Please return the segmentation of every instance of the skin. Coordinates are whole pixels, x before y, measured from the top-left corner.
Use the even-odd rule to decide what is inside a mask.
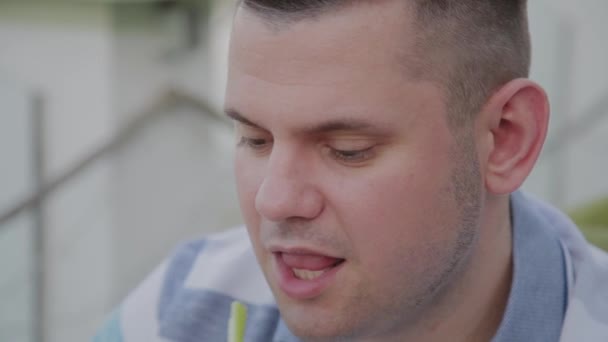
[[[409,79],[399,56],[415,43],[412,22],[401,1],[393,0],[354,5],[312,20],[305,19],[279,28],[241,7],[234,18],[225,111],[236,121],[238,140],[235,165],[240,207],[259,263],[276,298],[282,317],[294,334],[307,341],[487,341],[495,334],[506,305],[511,281],[511,235],[508,194],[518,188],[532,168],[546,134],[548,107],[543,89],[526,79],[513,80],[495,91],[472,124],[455,132],[447,122],[448,105],[439,85],[419,79]],[[278,277],[270,247],[276,244],[315,249],[346,260],[330,286],[318,297],[296,300],[286,295],[278,285]]]

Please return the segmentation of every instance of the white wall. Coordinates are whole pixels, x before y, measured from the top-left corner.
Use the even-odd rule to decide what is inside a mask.
[[[32,246],[31,242],[33,223],[31,215],[25,213],[11,220],[0,228],[0,300],[3,304],[0,308],[0,341],[28,342],[33,322],[31,312],[33,298],[32,269]],[[31,118],[29,114],[30,100],[28,91],[19,83],[0,74],[0,211],[4,212],[17,201],[33,190],[33,161],[30,156],[32,145]]]
[[[605,15],[608,11],[608,2],[597,0],[574,1],[562,0],[536,0],[529,3],[533,51],[532,77],[546,88],[552,105],[552,115],[548,143],[563,138],[561,128],[571,120],[581,119],[582,115],[595,103],[608,96],[608,68],[608,45],[605,40],[608,33],[608,23],[605,19]],[[553,154],[544,153],[525,187],[564,208],[576,207],[608,194],[608,181],[606,177],[608,169],[608,158],[605,153],[608,143],[608,120],[604,119],[565,148]]]
[[[233,144],[231,128],[213,118],[190,108],[173,108],[160,119],[150,123],[111,159],[114,166],[112,196],[115,213],[112,253],[113,291],[113,304],[122,298],[182,240],[209,233],[240,222],[232,177],[231,148]],[[169,88],[176,88],[207,101],[219,112],[222,105],[225,71],[211,63],[212,57],[218,54],[218,49],[227,48],[223,39],[219,48],[214,46],[213,30],[226,29],[229,23],[225,21],[208,31],[206,26],[199,27],[200,44],[194,48],[186,48],[182,42],[185,34],[182,12],[175,8],[162,12],[158,8],[124,4],[113,6],[113,69],[113,109],[118,121],[123,123],[131,120]],[[146,250],[136,249],[144,244]]]
[[[0,70],[22,83],[29,88],[42,90],[47,98],[48,132],[47,150],[49,175],[53,175],[66,168],[83,154],[109,137],[112,133],[114,121],[110,114],[111,106],[110,77],[111,58],[110,13],[104,5],[76,5],[57,2],[46,5],[42,2],[7,2],[0,5],[0,41],[2,45],[0,56]]]
[[[111,55],[110,14],[106,7],[99,5],[82,5],[58,2],[1,2],[0,7],[0,70],[30,90],[40,90],[45,98],[47,177],[52,177],[65,170],[78,159],[103,142],[112,134],[114,126],[111,113],[110,70]],[[106,299],[109,294],[109,242],[108,228],[111,218],[108,213],[108,171],[102,165],[52,197],[46,209],[47,247],[45,268],[47,273],[46,302],[47,341],[84,341],[93,325],[97,325],[105,311]],[[4,163],[16,162],[22,156],[15,151]]]
[[[157,120],[151,122],[134,136],[134,140],[115,156],[115,174],[114,202],[116,206],[116,222],[113,248],[114,300],[120,300],[174,249],[178,243],[190,238],[197,238],[214,231],[235,225],[240,222],[235,188],[232,179],[232,151],[233,141],[231,129],[224,124],[199,112],[184,107],[176,108]]]
[[[81,341],[87,339],[121,298],[182,239],[203,234],[237,223],[239,219],[231,177],[230,130],[210,118],[204,119],[190,109],[175,108],[173,113],[147,127],[113,157],[101,160],[50,197],[46,206],[47,241],[46,268],[46,336],[49,341]],[[186,51],[179,43],[183,35],[179,11],[161,12],[157,6],[125,4],[113,5],[53,2],[0,3],[0,68],[30,89],[40,90],[45,97],[47,177],[53,178],[112,137],[119,127],[132,119],[168,88],[176,86],[209,101],[217,108],[221,108],[224,70],[210,67],[209,55],[217,56],[216,49],[204,45]],[[27,153],[14,151],[13,158],[28,158]],[[228,23],[224,22],[222,29],[225,36]],[[225,39],[217,43],[226,48]]]
[[[198,97],[210,101],[216,109],[221,109],[223,92],[222,80],[225,72],[211,63],[211,59],[216,50],[215,46],[211,45],[213,32],[207,32],[205,24],[198,28],[200,39],[198,47],[188,48],[183,44],[185,34],[183,12],[178,7],[162,11],[158,8],[133,4],[113,5],[113,56],[112,72],[113,82],[112,89],[114,112],[120,123],[130,119],[158,97],[168,86],[176,86]],[[224,21],[223,26],[228,26]]]

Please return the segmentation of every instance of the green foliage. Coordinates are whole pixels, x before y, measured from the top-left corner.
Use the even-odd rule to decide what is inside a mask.
[[[572,218],[579,226],[589,241],[601,248],[608,250],[608,196],[572,211],[570,215]]]

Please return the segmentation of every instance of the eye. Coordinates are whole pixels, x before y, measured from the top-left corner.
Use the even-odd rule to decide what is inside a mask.
[[[249,148],[255,151],[264,151],[271,143],[272,142],[268,139],[264,138],[251,138],[243,136],[242,136],[239,141],[238,146],[244,146]]]
[[[331,148],[331,153],[334,158],[342,162],[354,164],[363,162],[369,160],[373,155],[373,146],[368,148],[357,150],[340,150]]]

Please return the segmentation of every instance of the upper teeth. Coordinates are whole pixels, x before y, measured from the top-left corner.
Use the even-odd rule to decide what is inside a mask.
[[[299,269],[293,268],[293,272],[296,277],[303,280],[313,280],[321,276],[328,268],[322,270],[316,271],[307,270],[303,269]]]

